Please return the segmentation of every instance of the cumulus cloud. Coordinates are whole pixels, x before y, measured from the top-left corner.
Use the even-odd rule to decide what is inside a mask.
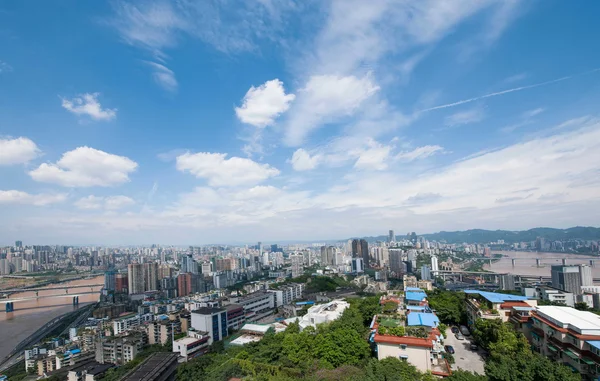
[[[85,146],[64,153],[60,160],[55,163],[43,163],[36,169],[29,172],[29,174],[35,181],[59,184],[66,187],[88,187],[97,186],[106,187],[119,185],[129,181],[129,175],[137,169],[138,164],[127,157],[112,154]]]
[[[62,98],[62,107],[74,114],[81,116],[86,115],[95,120],[110,121],[116,117],[117,109],[113,109],[103,108],[98,100],[99,93],[85,93],[71,99]]]
[[[41,206],[62,202],[66,200],[67,196],[66,194],[52,194],[46,193],[34,194],[30,194],[26,192],[15,190],[0,190],[0,204],[21,204]]]
[[[361,78],[352,75],[348,76],[330,75],[316,75],[311,77],[303,88],[298,91],[296,105],[286,126],[285,142],[289,145],[294,146],[302,143],[306,136],[313,130],[324,124],[335,122],[341,118],[353,115],[363,103],[381,88],[374,82],[371,75],[367,75]]]
[[[41,153],[36,144],[28,138],[22,137],[12,139],[0,139],[0,166],[3,166],[26,163],[38,157]]]
[[[176,166],[179,171],[188,172],[199,178],[206,179],[210,186],[233,186],[255,184],[263,181],[271,177],[279,175],[280,171],[268,164],[261,164],[247,158],[233,157],[227,159],[227,154],[221,153],[211,153],[207,152],[193,153],[188,152],[177,157],[176,162]]]
[[[77,208],[83,210],[97,210],[101,209],[112,210],[117,210],[135,204],[134,200],[126,196],[121,195],[115,196],[102,197],[91,195],[81,198],[74,203]]]
[[[299,171],[305,171],[310,170],[316,168],[319,163],[320,157],[319,155],[315,155],[311,156],[311,154],[305,150],[300,148],[294,152],[292,157],[290,161],[294,170]]]
[[[274,123],[275,119],[290,108],[290,104],[295,98],[295,94],[286,94],[283,84],[280,80],[275,79],[266,82],[258,87],[252,86],[244,96],[242,106],[235,108],[236,115],[242,122],[256,127],[263,128]]]
[[[375,141],[371,141],[368,148],[360,152],[357,160],[354,165],[355,168],[360,169],[384,170],[388,168],[388,163],[393,146],[381,144]]]
[[[164,65],[154,62],[146,61],[146,64],[153,68],[153,72],[152,76],[156,83],[164,89],[171,92],[175,92],[178,87],[178,83],[175,76],[175,73]]]

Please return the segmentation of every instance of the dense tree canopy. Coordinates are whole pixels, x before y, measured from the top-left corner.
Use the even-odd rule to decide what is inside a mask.
[[[465,299],[465,294],[461,292],[456,292],[438,289],[429,292],[427,297],[430,307],[435,310],[438,317],[441,321],[447,324],[457,324],[466,322]]]

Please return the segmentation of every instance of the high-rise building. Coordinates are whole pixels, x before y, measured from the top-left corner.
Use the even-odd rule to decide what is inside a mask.
[[[152,291],[158,289],[158,263],[154,262],[143,263],[144,269],[144,285],[145,291]]]
[[[397,276],[401,275],[403,271],[402,258],[402,250],[398,249],[390,249],[389,252],[389,258],[390,270],[396,274]]]
[[[181,272],[185,273],[189,273],[198,274],[198,265],[196,261],[192,258],[192,255],[186,255],[182,257],[181,268]]]
[[[394,230],[389,230],[388,238],[388,242],[391,243],[396,241],[395,236]]]
[[[302,254],[292,254],[289,256],[291,263],[291,277],[294,278],[298,277],[302,275],[304,270],[303,265],[304,259]]]
[[[579,269],[580,279],[581,286],[593,286],[593,279],[592,270],[591,266],[587,265],[579,265]]]
[[[430,266],[424,265],[421,268],[421,279],[424,280],[431,280],[431,271],[429,267]]]
[[[432,274],[434,277],[438,275],[439,268],[438,257],[433,255],[431,257],[431,270]]]
[[[192,291],[192,274],[190,273],[182,273],[177,276],[177,284],[178,296],[181,297],[189,295]]]
[[[133,263],[128,265],[128,290],[129,294],[139,294],[145,292],[144,281],[144,272],[143,265],[138,263]]]
[[[116,287],[116,272],[113,270],[109,270],[105,272],[104,285],[104,289],[108,291],[115,291]]]
[[[352,258],[351,267],[352,265],[352,272],[356,274],[359,274],[364,272],[363,258]]]
[[[115,277],[115,292],[123,293],[128,291],[128,274],[118,273],[117,273]]]
[[[367,241],[361,238],[360,242],[361,252],[364,265],[364,268],[370,268],[370,255]]]
[[[15,247],[18,248],[22,248],[23,246],[22,241],[16,241],[15,243]]]
[[[571,293],[576,294],[581,294],[581,278],[580,273],[579,266],[552,265],[551,270],[552,287]]]

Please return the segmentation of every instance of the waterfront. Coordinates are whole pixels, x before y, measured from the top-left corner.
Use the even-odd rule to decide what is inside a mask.
[[[567,259],[567,265],[586,264],[590,264],[590,260],[596,260],[595,266],[592,269],[593,276],[600,279],[600,257],[587,255],[544,252],[505,251],[493,251],[493,254],[503,254],[502,258],[492,263],[491,267],[488,262],[483,266],[484,270],[500,273],[510,273],[518,275],[528,275],[551,276],[551,265],[561,265],[563,257]],[[541,258],[541,267],[536,266],[536,258]],[[512,261],[513,257],[517,259],[514,267]]]
[[[42,326],[54,318],[65,313],[72,311],[78,307],[72,306],[72,298],[62,296],[66,294],[64,290],[45,290],[39,292],[39,296],[48,295],[57,295],[56,297],[52,297],[15,302],[14,306],[15,310],[9,313],[5,312],[4,304],[0,304],[1,311],[0,312],[0,359],[2,359],[11,352],[14,347]],[[64,283],[48,285],[42,288],[48,288],[60,286],[65,286],[101,284],[104,282],[104,276],[98,276],[93,278],[77,280]],[[79,307],[97,301],[99,297],[99,293],[92,294],[83,294],[79,295]],[[29,291],[12,294],[10,298],[30,297],[35,296],[35,291]],[[77,291],[84,292],[90,292],[89,288],[79,288],[68,291],[71,296],[78,295]],[[102,287],[96,287],[92,290],[97,291]]]

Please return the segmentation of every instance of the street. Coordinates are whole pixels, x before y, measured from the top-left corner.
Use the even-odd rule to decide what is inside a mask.
[[[453,370],[460,369],[478,373],[482,375],[484,374],[484,365],[483,350],[480,348],[478,352],[470,350],[471,338],[472,336],[465,337],[465,340],[457,340],[455,336],[451,331],[449,327],[445,334],[446,339],[444,341],[444,345],[449,345],[453,347],[455,351],[454,357],[455,363],[451,366]]]

